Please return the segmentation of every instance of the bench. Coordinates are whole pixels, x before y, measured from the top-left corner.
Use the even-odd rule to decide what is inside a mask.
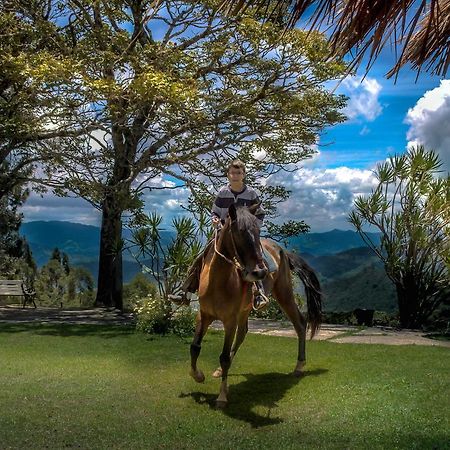
[[[27,289],[24,284],[23,280],[0,280],[0,296],[23,297],[23,308],[25,308],[26,304],[29,303],[34,305],[34,308],[36,308],[35,299],[36,293]]]

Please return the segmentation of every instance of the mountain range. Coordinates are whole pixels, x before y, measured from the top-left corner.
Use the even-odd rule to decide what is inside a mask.
[[[395,308],[395,292],[384,271],[382,264],[356,232],[335,230],[323,233],[312,233],[291,238],[288,243],[288,247],[300,253],[304,258],[318,273],[324,295],[324,309],[329,311],[350,310],[356,307],[367,307],[392,312]],[[98,263],[100,228],[95,226],[59,221],[36,221],[22,224],[20,232],[27,239],[35,260],[39,267],[48,262],[54,248],[68,254],[72,265],[82,266],[88,269],[96,279],[98,271]],[[129,252],[124,252],[123,270],[124,274],[124,282],[128,282],[142,269]],[[176,235],[170,230],[165,230],[161,234],[164,246]],[[371,232],[370,239],[375,242],[379,242],[379,235]],[[131,232],[125,228],[123,233],[125,240],[131,238]]]

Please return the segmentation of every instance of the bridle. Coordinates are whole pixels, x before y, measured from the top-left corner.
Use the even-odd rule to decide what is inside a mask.
[[[219,251],[217,247],[219,233],[220,229],[218,228],[215,229],[214,244],[214,249],[216,253],[226,261],[237,268],[238,270],[242,271],[246,270],[242,263],[238,257],[238,254],[235,242],[231,228],[232,223],[231,221],[229,229],[232,246],[234,255],[232,259],[229,258]]]

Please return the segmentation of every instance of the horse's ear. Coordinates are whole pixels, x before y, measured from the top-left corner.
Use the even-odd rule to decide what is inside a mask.
[[[236,208],[234,204],[231,204],[228,210],[229,214],[230,217],[232,221],[235,221],[237,218],[237,213]]]
[[[248,211],[249,210],[251,214],[255,215],[259,208],[261,203],[258,203],[253,205],[249,207],[248,206]]]

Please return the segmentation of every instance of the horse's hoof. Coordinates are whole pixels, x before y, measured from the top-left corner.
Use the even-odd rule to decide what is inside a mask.
[[[222,370],[223,369],[219,368],[215,370],[212,375],[214,378],[218,378],[222,377]]]
[[[306,364],[306,361],[297,361],[297,364],[293,372],[293,375],[298,378],[302,376],[303,376],[303,370]]]
[[[202,371],[201,370],[197,370],[195,373],[192,369],[190,372],[191,377],[198,383],[202,383],[205,381],[205,377]]]
[[[227,405],[227,401],[220,400],[216,400],[216,408],[219,409],[224,409]]]

